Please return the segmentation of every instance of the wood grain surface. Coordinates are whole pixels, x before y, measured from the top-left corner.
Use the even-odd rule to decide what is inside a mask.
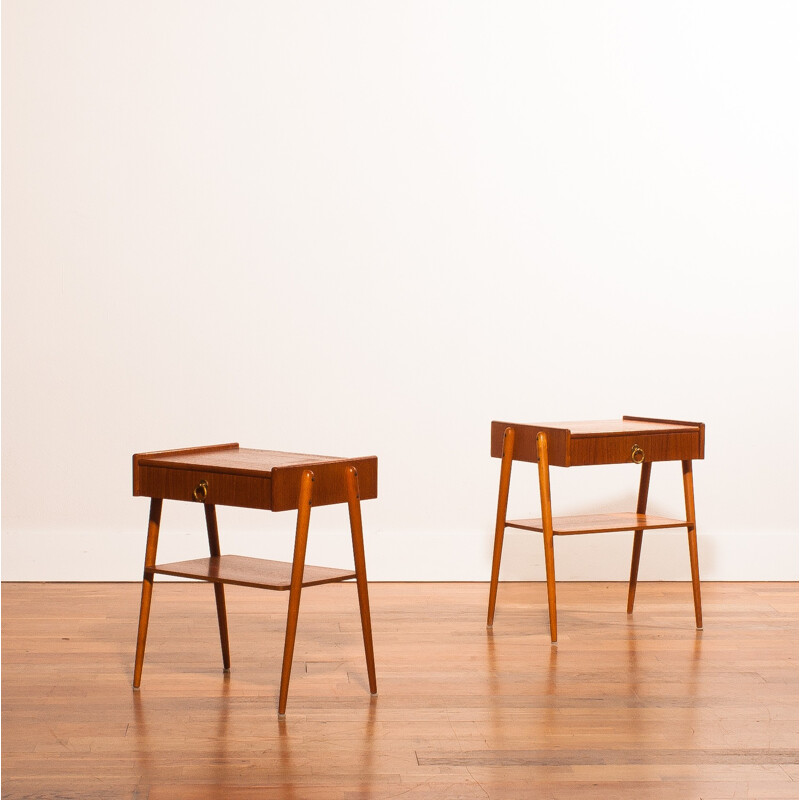
[[[693,459],[702,459],[704,455],[704,425],[700,423],[687,423],[630,417],[624,417],[619,420],[552,422],[541,424],[525,424],[495,421],[491,422],[491,457],[501,458],[502,442],[506,427],[513,427],[515,434],[514,460],[534,462],[538,461],[537,435],[544,432],[548,442],[549,465],[559,467],[631,463],[633,446],[641,447],[645,462]]]
[[[618,513],[588,514],[581,515],[552,517],[553,535],[580,534],[666,528],[687,527],[687,521],[631,512],[620,512]],[[545,525],[540,517],[533,519],[509,520],[505,526],[521,529],[542,532]]]
[[[7,800],[27,798],[165,800],[351,800],[400,798],[669,800],[740,798],[771,800],[797,797],[798,584],[706,583],[703,587],[707,627],[701,633],[685,623],[693,603],[687,583],[638,583],[635,615],[626,615],[626,583],[560,583],[561,633],[557,647],[549,645],[545,584],[501,582],[494,632],[486,629],[486,584],[369,584],[379,696],[370,698],[355,583],[328,584],[304,594],[294,654],[290,704],[282,722],[275,714],[287,605],[287,594],[226,587],[233,671],[222,673],[213,586],[156,582],[148,639],[147,679],[135,693],[129,684],[140,592],[139,584],[4,584],[2,590],[2,792]]]
[[[152,569],[153,573],[210,581],[225,584],[230,584],[284,591],[289,589],[291,584],[292,563],[234,555],[223,555],[158,565]],[[302,586],[307,587],[332,582],[354,579],[356,575],[354,571],[315,566],[305,564],[302,575]]]
[[[157,498],[282,511],[297,509],[301,475],[307,469],[313,470],[315,482],[312,505],[317,506],[347,502],[347,469],[352,466],[358,471],[361,500],[377,498],[377,456],[346,458],[301,454],[239,447],[237,443],[133,455],[133,495]],[[205,485],[203,492],[198,495],[201,482]]]
[[[272,482],[270,477],[183,469],[169,467],[165,468],[139,465],[137,485],[139,494],[149,497],[190,502],[206,502],[212,505],[225,505],[268,510],[272,508]],[[206,495],[203,501],[198,501],[192,493],[200,487],[201,482],[205,483]]]

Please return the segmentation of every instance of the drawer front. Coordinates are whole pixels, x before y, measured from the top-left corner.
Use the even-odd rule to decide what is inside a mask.
[[[271,509],[271,481],[269,477],[258,477],[206,471],[140,466],[139,473],[138,494],[151,497],[212,504],[264,509]]]
[[[675,460],[691,460],[702,458],[699,430],[688,432],[673,432],[662,434],[639,434],[615,436],[580,437],[572,436],[570,444],[570,466],[649,462]],[[634,447],[639,449],[634,455]]]

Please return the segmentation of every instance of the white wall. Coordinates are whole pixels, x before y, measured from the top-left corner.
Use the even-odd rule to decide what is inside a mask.
[[[148,501],[131,497],[131,453],[232,440],[252,447],[380,457],[380,497],[364,506],[369,570],[373,579],[487,579],[500,463],[489,458],[490,420],[542,421],[644,415],[706,421],[708,457],[695,468],[701,572],[705,579],[797,579],[798,500],[798,105],[797,6],[791,2],[353,2],[229,0],[5,0],[2,7],[3,200],[2,577],[6,580],[136,580],[141,574]],[[555,471],[552,489],[557,513],[634,506],[638,475],[634,466]],[[291,516],[220,509],[224,551],[282,558],[290,553]],[[630,536],[604,536],[557,542],[558,577],[616,579],[627,575]],[[167,504],[162,529],[161,560],[202,555],[207,544],[198,508]],[[641,578],[687,579],[685,532],[646,538]],[[314,511],[310,557],[322,563],[349,563],[343,508]],[[504,578],[542,578],[541,541],[509,532]],[[680,468],[673,464],[654,468],[650,507],[657,513],[682,513]],[[515,466],[510,514],[523,517],[536,511],[535,471]]]

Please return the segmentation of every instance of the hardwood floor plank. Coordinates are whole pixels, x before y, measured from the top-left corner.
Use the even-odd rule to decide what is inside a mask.
[[[417,752],[418,765],[477,766],[530,766],[571,765],[591,766],[598,765],[673,765],[725,764],[740,765],[750,764],[765,765],[792,765],[798,762],[798,748],[790,748],[783,750],[765,748],[761,749],[730,748],[724,749],[687,749],[679,750],[654,748],[638,749],[569,749],[559,750],[552,748],[545,750],[486,750],[445,752],[427,751]]]

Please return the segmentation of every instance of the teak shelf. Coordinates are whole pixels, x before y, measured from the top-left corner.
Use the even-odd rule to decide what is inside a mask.
[[[158,565],[152,569],[153,573],[194,579],[223,584],[230,584],[281,591],[291,589],[292,563],[233,555],[197,559]],[[356,572],[323,567],[304,565],[301,587],[307,587],[357,578]]]
[[[551,642],[557,643],[556,593],[553,536],[625,531],[634,531],[627,611],[632,614],[643,534],[645,530],[687,527],[696,624],[702,630],[702,618],[693,486],[692,460],[704,458],[705,425],[699,423],[625,416],[620,420],[589,421],[537,424],[523,424],[494,421],[491,426],[491,456],[501,459],[501,468],[487,624],[493,626],[505,527],[509,527],[543,533]],[[638,500],[635,512],[552,517],[549,470],[550,465],[563,467],[627,463],[641,464]],[[652,462],[675,460],[682,462],[685,508],[685,519],[671,519],[645,514]],[[541,519],[506,520],[512,461],[515,460],[538,463]]]
[[[231,668],[224,583],[290,592],[278,707],[279,715],[285,714],[301,592],[301,588],[356,579],[370,690],[373,695],[377,692],[360,505],[360,500],[377,498],[377,458],[373,456],[351,459],[241,448],[236,443],[133,455],[133,495],[151,498],[133,685],[138,690],[141,680],[154,576],[160,574],[211,582],[214,586],[224,670]],[[298,510],[293,561],[287,562],[221,554],[216,516],[216,504],[279,511]],[[163,499],[193,502],[204,505],[210,557],[156,565],[156,556]],[[304,564],[311,507],[339,503],[348,504],[355,570],[345,570]]]

